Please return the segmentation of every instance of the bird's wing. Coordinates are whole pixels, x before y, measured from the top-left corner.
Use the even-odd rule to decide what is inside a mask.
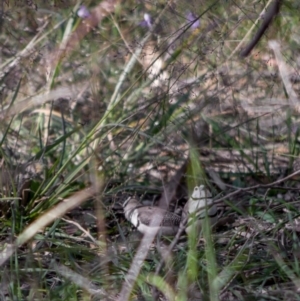
[[[207,209],[207,212],[205,208],[203,210],[199,210],[199,212],[195,211],[197,212],[190,212],[196,214],[198,220],[199,219],[204,219],[206,215],[206,213],[209,218],[213,218],[217,216],[218,215],[217,208],[214,204],[213,206]]]
[[[157,209],[155,213],[153,212],[155,211],[154,209],[156,208],[152,207],[145,206],[143,207],[138,208],[138,218],[140,222],[141,223],[148,226],[150,225],[152,218],[152,217],[156,216],[157,217],[161,217],[162,215],[161,211],[157,211]]]
[[[139,211],[138,215],[140,222],[148,226],[149,226],[152,221],[153,218],[156,218],[161,221],[159,225],[162,225],[167,227],[170,226],[179,226],[181,218],[177,215],[176,214],[157,207],[142,207]]]
[[[172,227],[176,226],[177,227],[179,226],[181,221],[181,217],[178,215],[172,212],[166,212],[166,213],[163,218],[162,224],[165,226],[169,226]]]

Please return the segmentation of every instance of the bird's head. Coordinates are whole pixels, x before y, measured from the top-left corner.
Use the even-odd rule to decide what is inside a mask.
[[[133,197],[128,197],[123,204],[124,213],[126,218],[128,219],[132,213],[132,211],[140,205],[139,201],[135,198]]]
[[[194,190],[191,196],[191,199],[197,201],[201,199],[203,199],[210,198],[212,195],[210,191],[203,185],[199,185],[201,186],[195,186]]]

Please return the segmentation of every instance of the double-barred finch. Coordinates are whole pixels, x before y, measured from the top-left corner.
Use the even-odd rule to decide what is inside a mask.
[[[144,234],[150,232],[154,232],[160,235],[171,236],[176,234],[178,230],[181,221],[181,217],[176,214],[161,208],[141,205],[137,199],[133,197],[129,197],[123,204],[124,212],[126,219],[130,222],[136,227],[138,231]]]
[[[204,185],[200,185],[195,187],[193,192],[191,196],[185,206],[183,210],[182,217],[182,223],[187,220],[187,225],[185,229],[187,235],[192,229],[196,229],[197,233],[201,231],[202,225],[206,216],[208,217],[210,225],[216,224],[218,218],[217,213],[217,206],[213,204],[212,196],[210,192]],[[196,223],[195,225],[192,223]]]

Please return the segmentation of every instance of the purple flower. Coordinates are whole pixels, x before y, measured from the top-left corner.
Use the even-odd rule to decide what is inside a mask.
[[[91,15],[89,11],[86,6],[82,5],[80,5],[79,10],[78,8],[77,15],[81,18],[87,18]]]
[[[200,21],[198,17],[193,13],[190,10],[186,15],[187,20],[191,23],[194,23],[191,26],[192,29],[195,29],[199,27],[200,25]]]
[[[146,13],[144,15],[144,20],[138,24],[140,25],[140,26],[149,28],[150,29],[152,28],[153,24],[153,20],[150,14]]]

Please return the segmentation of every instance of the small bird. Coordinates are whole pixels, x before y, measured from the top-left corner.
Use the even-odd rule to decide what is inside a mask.
[[[185,206],[183,210],[182,217],[182,222],[186,221],[188,218],[188,222],[185,230],[188,235],[194,227],[197,229],[197,232],[200,232],[202,227],[202,222],[204,221],[206,214],[209,219],[210,225],[214,225],[217,221],[217,206],[213,204],[212,196],[210,192],[204,185],[200,185],[195,187],[193,192],[191,196]],[[193,225],[194,222],[196,225]]]
[[[138,231],[144,234],[154,231],[159,235],[170,236],[176,235],[181,221],[181,217],[174,213],[158,207],[145,206],[139,203],[137,199],[133,197],[129,197],[123,204],[124,212],[126,219],[132,223],[136,227]],[[155,225],[155,219],[160,221],[159,225]]]

